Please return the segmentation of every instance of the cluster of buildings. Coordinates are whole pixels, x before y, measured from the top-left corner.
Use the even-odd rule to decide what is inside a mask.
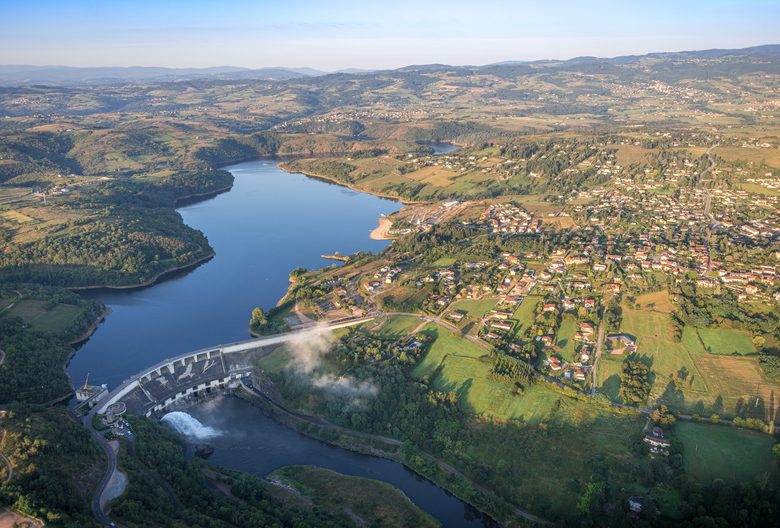
[[[480,217],[480,225],[484,226],[492,233],[514,234],[531,233],[538,233],[541,228],[541,220],[535,218],[526,210],[516,205],[509,203],[499,203],[490,205]]]
[[[383,266],[373,275],[373,279],[364,284],[364,288],[369,292],[373,292],[385,285],[393,283],[397,278],[401,271],[401,267],[395,267]]]

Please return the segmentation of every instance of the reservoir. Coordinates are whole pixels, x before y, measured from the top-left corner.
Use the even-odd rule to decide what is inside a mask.
[[[133,290],[97,290],[84,293],[104,303],[113,311],[87,342],[80,347],[67,369],[76,385],[89,374],[91,383],[107,383],[111,389],[129,376],[165,358],[204,347],[248,338],[247,325],[253,307],[271,308],[287,290],[289,272],[296,267],[317,268],[333,264],[319,255],[336,252],[381,251],[389,242],[371,240],[368,236],[381,215],[399,210],[400,204],[278,169],[274,161],[259,160],[226,167],[236,177],[232,190],[212,198],[178,209],[186,224],[205,233],[217,256],[192,270],[177,274],[151,286]],[[226,396],[188,410],[202,423],[223,433],[209,441],[216,449],[210,460],[215,464],[263,476],[286,464],[314,464],[346,474],[382,480],[397,486],[419,506],[447,526],[482,526],[490,522],[464,503],[395,462],[362,455],[323,444],[276,423],[242,400]],[[449,151],[449,146],[436,148],[437,152]]]

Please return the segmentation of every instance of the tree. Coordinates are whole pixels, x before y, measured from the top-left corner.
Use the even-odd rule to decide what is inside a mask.
[[[663,426],[670,426],[674,424],[677,418],[671,413],[666,405],[663,404],[653,411],[652,416],[652,420],[657,424]]]
[[[775,444],[772,450],[774,456],[779,460],[780,460],[780,443],[776,443],[778,444]]]
[[[605,483],[590,482],[586,483],[580,496],[578,501],[577,508],[578,512],[584,521],[584,525],[593,525],[592,519],[593,513],[597,510],[597,506],[603,501],[605,492]]]
[[[263,308],[255,307],[252,312],[250,324],[253,328],[262,328],[268,325],[268,320],[264,311]]]
[[[648,378],[650,373],[650,368],[640,361],[627,358],[624,362],[621,377],[620,396],[623,401],[629,404],[636,405],[642,404],[647,398],[650,392],[650,383]]]

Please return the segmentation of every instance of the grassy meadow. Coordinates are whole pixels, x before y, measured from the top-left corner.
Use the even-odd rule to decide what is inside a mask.
[[[756,432],[739,429],[727,426],[718,426],[689,422],[677,422],[674,433],[684,446],[684,465],[687,472],[704,482],[717,478],[735,482],[749,481],[761,474],[772,470],[776,467],[771,451],[774,442],[770,436]]]

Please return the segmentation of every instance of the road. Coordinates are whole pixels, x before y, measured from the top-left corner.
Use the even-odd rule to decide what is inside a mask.
[[[708,148],[705,154],[708,158],[709,166],[706,170],[705,168],[700,175],[700,179],[704,177],[704,175],[712,171],[716,166],[716,164],[711,155],[711,151],[715,148],[719,146],[719,144],[715,144]],[[704,213],[714,224],[715,220],[711,213],[711,194],[708,188],[702,185],[704,191],[706,196],[705,199],[705,204]]]
[[[104,436],[93,427],[92,422],[92,414],[88,414],[80,418],[72,414],[74,419],[81,422],[83,426],[87,429],[101,448],[106,453],[107,461],[107,466],[106,471],[94,493],[91,502],[91,507],[93,515],[98,522],[105,526],[117,526],[109,518],[104,510],[104,506],[102,503],[102,496],[109,482],[117,469],[117,458],[116,454]]]
[[[18,290],[12,290],[18,297],[17,299],[1,309],[0,308],[0,313],[1,313],[10,309],[18,302],[24,297]],[[0,367],[5,360],[5,355],[4,351],[0,349]]]
[[[6,478],[6,482],[10,482],[13,476],[13,467],[9,459],[0,451],[0,458],[7,467],[8,469],[8,473]],[[4,438],[4,431],[0,430],[0,443],[1,445]]]
[[[712,171],[717,166],[711,155],[711,151],[720,145],[716,144],[709,147],[705,153],[709,163],[709,167],[701,172],[700,179],[705,196],[704,216],[709,220],[709,223],[705,229],[704,244],[707,251],[707,270],[711,269],[711,252],[710,247],[711,227],[718,224],[711,212],[712,197],[709,189],[704,184],[703,179],[704,175]]]
[[[592,371],[591,396],[595,396],[596,392],[598,378],[597,377],[597,372],[598,366],[602,353],[605,335],[605,325],[603,319],[602,319],[599,324],[596,344],[595,347],[595,353]]]

